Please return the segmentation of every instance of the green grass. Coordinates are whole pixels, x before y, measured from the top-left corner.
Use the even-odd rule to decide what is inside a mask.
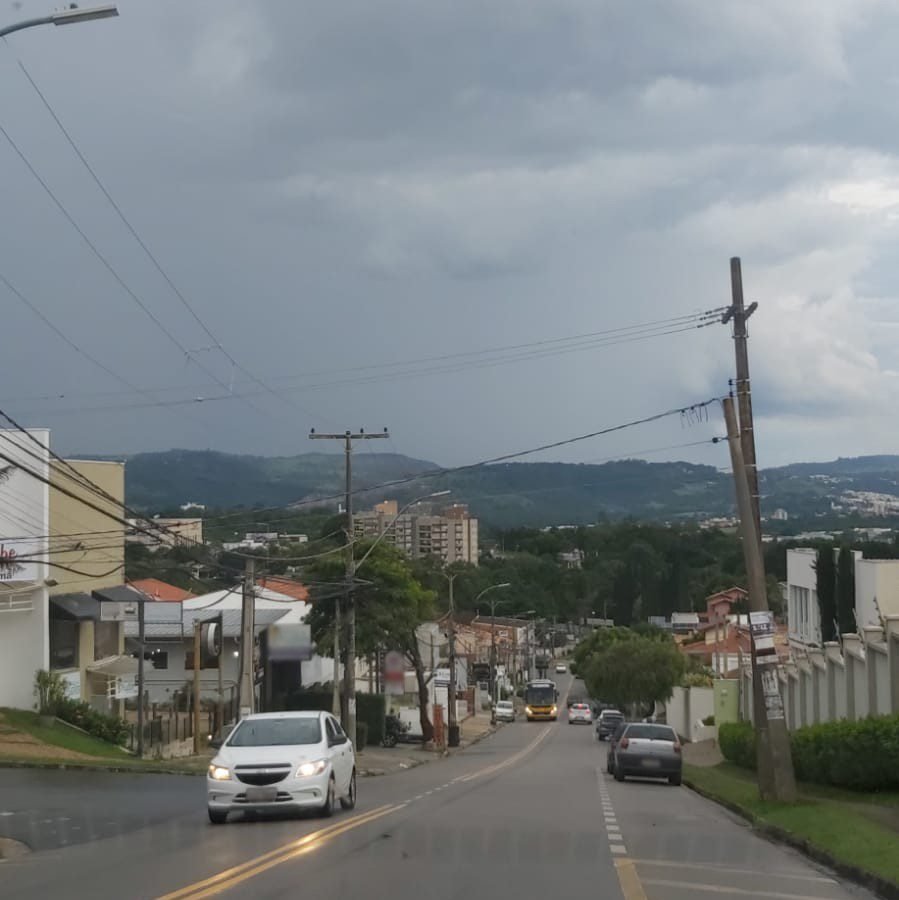
[[[118,760],[127,760],[131,758],[127,752],[116,746],[89,735],[58,720],[52,727],[41,725],[37,714],[29,711],[5,708],[0,710],[2,716],[1,729],[3,724],[30,735],[42,743],[95,757]]]
[[[829,853],[836,859],[863,869],[899,884],[899,823],[895,822],[895,809],[899,802],[899,794],[856,794],[835,789],[801,786],[801,801],[793,805],[761,801],[753,774],[727,763],[712,767],[684,766],[684,773],[687,780],[712,796],[738,806],[755,821],[777,826]]]

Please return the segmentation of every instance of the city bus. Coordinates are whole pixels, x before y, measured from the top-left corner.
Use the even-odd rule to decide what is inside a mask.
[[[555,684],[552,680],[542,679],[528,682],[525,687],[524,694],[525,709],[527,721],[556,721],[558,712],[557,708],[558,692]]]

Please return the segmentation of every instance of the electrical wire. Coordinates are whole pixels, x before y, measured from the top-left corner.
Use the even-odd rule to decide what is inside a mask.
[[[165,336],[183,355],[186,359],[192,362],[221,387],[229,392],[230,386],[218,377],[215,373],[201,362],[159,318],[139,295],[131,288],[118,271],[90,238],[82,227],[61,201],[2,124],[0,124],[0,133],[45,192],[59,211],[74,229],[101,264],[116,282]],[[248,398],[241,398],[246,400],[248,406],[258,413],[268,414],[256,405]]]
[[[310,417],[320,418],[310,411],[301,407],[291,400],[282,396],[236,360],[232,354],[228,351],[191,304],[127,217],[61,120],[46,96],[37,84],[22,60],[17,59],[19,68],[68,143],[71,148],[129,233],[180,302],[222,355],[231,363],[233,368],[240,371],[267,392]]]

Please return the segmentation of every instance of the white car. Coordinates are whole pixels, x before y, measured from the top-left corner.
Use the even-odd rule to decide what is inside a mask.
[[[500,700],[495,704],[494,713],[494,717],[497,722],[515,722],[515,712],[512,700]]]
[[[563,674],[567,673],[567,665],[563,663],[558,663],[555,668],[555,672],[558,674]]]
[[[591,724],[593,720],[592,710],[588,703],[578,702],[572,704],[568,710],[568,718],[569,724]]]
[[[241,720],[220,746],[208,769],[207,780],[207,802],[209,819],[214,824],[225,824],[229,812],[245,810],[286,810],[314,809],[324,816],[332,816],[338,800],[344,809],[352,809],[356,802],[356,776],[354,748],[337,720],[325,711],[294,711],[251,715]]]

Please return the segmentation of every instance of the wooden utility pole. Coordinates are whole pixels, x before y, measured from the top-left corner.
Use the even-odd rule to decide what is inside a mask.
[[[754,301],[747,309],[744,304],[741,262],[739,256],[730,259],[732,305],[722,316],[723,324],[733,320],[733,334],[736,362],[736,372],[735,387],[738,407],[741,448],[749,486],[751,507],[755,521],[757,533],[761,541],[760,493],[754,431],[748,353],[748,335],[747,322],[759,305]]]
[[[193,658],[193,749],[194,755],[198,755],[200,751],[200,689],[201,657],[201,622],[197,619],[194,623]]]
[[[762,665],[757,653],[755,617],[762,621],[769,615],[764,564],[751,497],[748,477],[743,459],[741,438],[738,430],[733,400],[726,397],[722,402],[734,475],[743,549],[749,588],[750,630],[752,645],[753,705],[757,757],[757,773],[760,796],[764,800],[796,802],[797,794],[788,733],[777,675],[776,654],[770,663]]]
[[[356,434],[348,430],[342,434],[316,433],[314,429],[310,432],[309,439],[340,440],[344,442],[345,464],[346,552],[344,595],[347,639],[344,690],[346,702],[346,713],[341,718],[343,726],[351,742],[356,746],[356,700],[355,677],[356,637],[356,614],[353,593],[355,577],[352,471],[352,448],[354,440],[389,439],[389,432],[385,427],[381,433],[367,433],[361,429]],[[334,682],[333,711],[336,716],[340,714],[339,691],[339,638],[341,613],[339,598],[335,602],[334,663]]]
[[[245,571],[242,596],[242,604],[238,692],[239,690],[239,717],[242,718],[253,713],[255,694],[255,655],[254,651],[255,633],[255,560],[248,557],[245,561]]]
[[[457,721],[456,696],[456,640],[454,616],[455,612],[454,601],[454,581],[458,573],[448,574],[444,573],[449,583],[449,617],[448,622],[449,656],[448,707],[447,734],[447,747],[458,747],[460,743],[460,731]]]

